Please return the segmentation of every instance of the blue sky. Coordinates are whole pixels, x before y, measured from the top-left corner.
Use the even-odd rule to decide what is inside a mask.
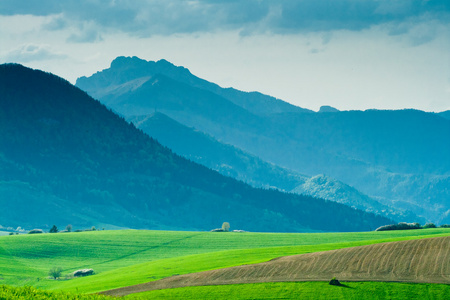
[[[231,86],[246,91],[259,91],[303,107],[316,110],[322,105],[330,105],[342,110],[375,108],[386,109],[415,108],[430,111],[450,110],[450,1],[382,0],[298,0],[273,1],[261,0],[222,0],[200,1],[151,0],[147,1],[71,1],[41,1],[0,0],[0,62],[15,62],[54,73],[74,82],[77,77],[91,74],[107,67],[116,56],[136,56],[149,60],[165,59],[188,68],[196,75],[225,87]]]

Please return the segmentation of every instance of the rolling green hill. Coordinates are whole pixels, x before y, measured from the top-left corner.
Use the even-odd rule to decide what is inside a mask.
[[[279,282],[275,283],[244,284],[221,286],[208,286],[194,287],[160,290],[129,295],[123,299],[234,299],[312,299],[310,300],[323,299],[346,300],[351,299],[355,300],[366,299],[385,299],[408,300],[414,299],[421,300],[427,299],[434,300],[445,300],[449,298],[450,294],[450,286],[441,284],[416,284],[385,282],[345,282],[343,286],[338,287],[329,285],[328,282]]]
[[[233,267],[173,276],[158,280],[106,291],[101,293],[112,296],[121,296],[148,291],[165,289],[182,288],[192,286],[226,285],[279,282],[314,281],[328,281],[332,276],[344,281],[388,281],[418,283],[431,283],[450,284],[450,276],[447,275],[450,267],[448,263],[450,236],[442,237],[385,243],[321,252],[281,257],[270,261],[256,264],[250,264]]]
[[[337,249],[393,241],[414,239],[449,235],[449,229],[424,229],[418,230],[349,233],[246,233],[181,232],[133,230],[107,231],[9,236],[0,237],[0,284],[23,285],[30,285],[48,289],[58,289],[82,292],[94,292],[136,284],[171,276],[175,274],[183,274],[266,261],[281,256]],[[97,275],[74,279],[65,280],[64,276],[80,268],[93,268]],[[55,281],[47,278],[48,270],[55,265],[63,268],[63,279]]]

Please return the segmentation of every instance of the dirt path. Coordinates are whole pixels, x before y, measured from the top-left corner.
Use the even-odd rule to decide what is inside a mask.
[[[283,257],[263,263],[175,276],[142,284],[102,292],[107,295],[120,296],[152,290],[192,286],[217,285],[247,283],[297,281],[328,281],[334,276],[343,281],[384,281],[430,283],[443,283],[450,284],[450,236],[386,243],[358,247]]]

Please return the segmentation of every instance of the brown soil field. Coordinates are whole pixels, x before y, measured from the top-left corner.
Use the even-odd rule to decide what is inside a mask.
[[[146,283],[103,292],[108,295],[120,296],[152,290],[193,286],[216,285],[248,283],[301,281],[329,281],[333,276],[342,281],[381,281],[427,283],[441,283],[450,284],[450,236],[444,237],[385,243],[321,252],[282,257],[263,263],[174,276]]]

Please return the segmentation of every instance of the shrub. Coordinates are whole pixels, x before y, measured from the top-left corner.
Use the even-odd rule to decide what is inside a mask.
[[[375,230],[376,231],[398,230],[420,229],[422,228],[420,224],[418,223],[411,223],[401,222],[397,224],[385,225],[380,227]]]
[[[436,228],[437,226],[433,223],[428,223],[424,225],[423,228]]]
[[[48,274],[49,276],[54,278],[55,280],[59,278],[60,276],[61,278],[62,268],[60,267],[54,267],[50,269]]]
[[[94,270],[92,269],[82,269],[80,270],[74,271],[73,273],[73,277],[80,277],[89,276],[95,274]]]
[[[30,234],[39,234],[43,233],[43,230],[41,229],[35,229],[31,230],[27,233]]]
[[[441,227],[439,228],[450,228],[450,224],[443,224],[439,226]]]
[[[333,277],[330,281],[329,284],[332,285],[340,286],[342,284],[335,278],[337,277]]]

